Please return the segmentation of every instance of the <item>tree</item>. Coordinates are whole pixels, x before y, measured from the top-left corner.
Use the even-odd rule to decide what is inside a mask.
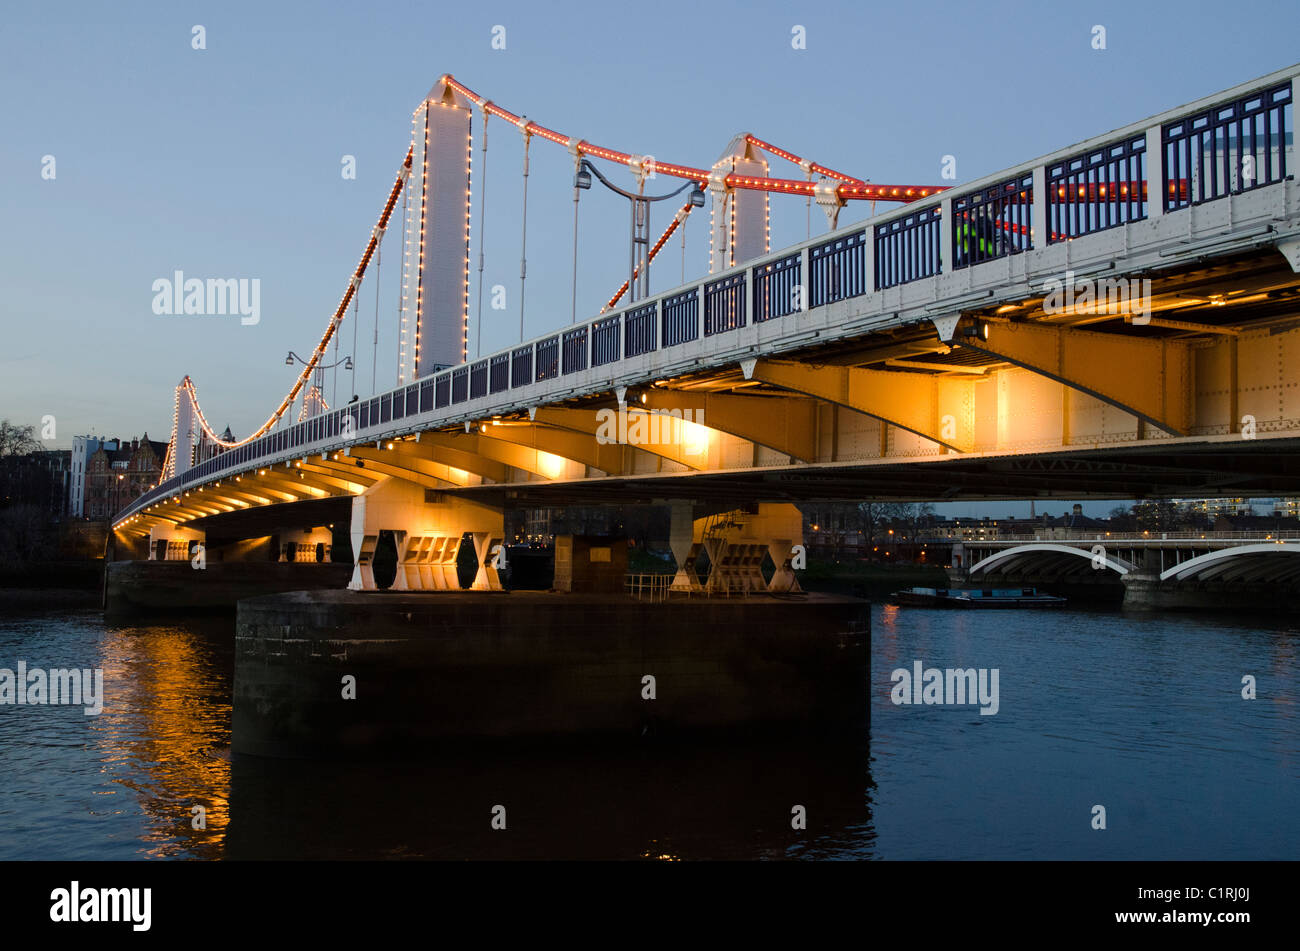
[[[1169,499],[1141,500],[1133,506],[1133,514],[1137,531],[1163,532],[1176,531],[1183,521],[1178,507]]]
[[[0,421],[0,459],[6,459],[19,456],[23,456],[41,450],[41,443],[35,438],[35,427],[31,425],[19,426],[12,424],[7,418]]]
[[[1136,527],[1136,521],[1130,507],[1116,506],[1110,512],[1107,519],[1110,532],[1133,532]]]
[[[883,535],[891,523],[904,517],[906,505],[894,502],[873,501],[860,502],[857,507],[860,523],[864,536],[865,545],[869,548],[874,548],[877,534]]]

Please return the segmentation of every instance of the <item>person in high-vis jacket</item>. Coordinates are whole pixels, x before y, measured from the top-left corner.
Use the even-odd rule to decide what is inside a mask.
[[[995,232],[991,209],[966,213],[958,222],[956,235],[957,239],[957,267],[963,267],[972,263],[978,263],[992,258],[995,253]],[[971,258],[974,251],[978,251],[977,256]]]

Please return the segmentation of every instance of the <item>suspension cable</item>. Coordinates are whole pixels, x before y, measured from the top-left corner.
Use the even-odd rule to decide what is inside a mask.
[[[202,430],[216,444],[227,449],[245,445],[269,431],[290,408],[326,352],[330,341],[342,320],[368,265],[397,200],[398,195],[410,171],[413,151],[408,150],[378,222],[371,234],[365,250],[323,335],[293,386],[270,417],[254,432],[242,440],[226,440],[219,437],[207,421],[202,411],[193,381],[187,375],[182,384],[186,391]]]
[[[834,193],[839,200],[883,200],[911,202],[946,190],[949,186],[874,185],[817,165],[815,169],[839,180]],[[669,163],[595,145],[581,139],[575,146],[580,154],[592,156],[632,167],[639,167],[648,172],[653,171],[706,184],[713,180],[713,173],[705,169]],[[447,86],[478,104],[484,110],[500,117],[523,131],[526,126],[529,134],[534,134],[567,148],[572,141],[570,137],[516,115],[485,99],[447,74],[440,78]],[[733,173],[725,176],[722,183],[729,187],[801,195],[814,195],[814,185],[807,181],[738,175]]]
[[[407,342],[406,315],[409,300],[410,260],[411,254],[409,245],[411,232],[410,213],[410,179],[408,178],[403,194],[403,239],[402,284],[398,302],[397,351],[397,369],[398,383],[402,382],[404,374],[405,350]],[[377,354],[378,332],[378,325],[376,321],[375,334],[375,349]],[[372,380],[372,393],[377,392],[377,380]],[[417,283],[419,278],[417,271]]]
[[[522,165],[523,185],[521,239],[521,277],[520,306],[520,341],[524,341],[524,316],[526,273],[527,200],[529,169],[529,150],[531,139],[531,134],[527,120],[524,116],[524,123],[521,130],[524,137],[523,166]]]
[[[485,215],[487,191],[486,186],[486,176],[488,145],[488,120],[491,114],[485,109],[481,109],[483,120],[481,139],[482,165],[480,191],[480,226],[478,234],[479,251],[478,260],[478,279],[476,329],[476,357],[481,356],[483,289],[485,258]]]

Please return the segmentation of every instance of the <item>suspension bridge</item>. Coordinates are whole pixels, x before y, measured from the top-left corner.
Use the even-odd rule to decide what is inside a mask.
[[[596,144],[512,113],[447,74],[413,111],[410,144],[339,303],[278,404],[254,430],[237,440],[215,433],[189,375],[174,390],[172,431],[162,481],[114,517],[119,550],[145,558],[187,558],[209,530],[262,534],[268,525],[300,526],[303,549],[321,543],[320,525],[337,520],[351,524],[354,589],[375,587],[370,565],[380,531],[400,537],[398,588],[454,588],[446,570],[466,532],[475,538],[478,589],[500,586],[488,555],[502,539],[505,508],[530,504],[662,502],[672,506],[672,546],[682,566],[711,529],[698,513],[747,505],[750,513],[709,544],[773,554],[772,589],[791,588],[790,551],[802,539],[797,500],[1272,495],[1300,492],[1300,192],[1294,179],[1293,107],[1300,67],[1290,67],[961,185],[877,184],[823,165],[751,134],[736,135],[711,165],[683,165]],[[492,353],[469,355],[471,320],[481,331],[488,132],[504,125],[518,133],[522,150],[520,342]],[[554,316],[550,333],[522,340],[526,281],[528,160],[534,140],[572,156],[575,246],[571,300],[530,302]],[[400,241],[397,386],[339,406],[326,402],[326,373],[357,364],[362,283],[373,279],[377,328],[381,246]],[[594,177],[630,201],[628,273],[610,276],[611,296],[581,314],[577,297],[577,198]],[[650,295],[649,269],[684,221],[709,205],[708,277]],[[783,205],[823,211],[829,231],[784,249],[770,248],[770,219]],[[863,201],[891,208],[841,228],[840,211]],[[659,200],[675,209],[663,232],[651,231],[650,207]],[[682,182],[666,195],[646,194],[651,177]],[[618,187],[604,172],[631,171],[633,188]],[[351,320],[352,354],[338,357]],[[770,174],[779,159],[794,177]]]

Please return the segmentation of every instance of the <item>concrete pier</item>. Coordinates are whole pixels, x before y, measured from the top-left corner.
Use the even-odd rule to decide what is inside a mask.
[[[820,732],[865,723],[868,713],[870,646],[868,602],[818,594],[792,600],[759,596],[643,603],[623,596],[542,592],[448,592],[425,594],[336,591],[286,593],[240,601],[237,618],[232,750],[261,755],[332,755],[482,738],[709,733],[778,726]]]
[[[200,573],[188,560],[172,561],[122,561],[106,564],[104,604],[106,613],[118,615],[223,611],[232,612],[240,599],[279,592],[321,588],[343,588],[353,568],[347,563],[326,563],[322,564],[248,561],[208,562]]]

